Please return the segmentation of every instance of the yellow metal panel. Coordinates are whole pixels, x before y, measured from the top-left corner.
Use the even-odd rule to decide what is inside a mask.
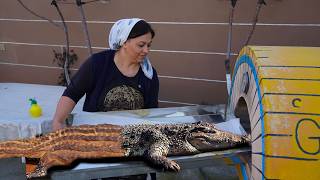
[[[275,94],[273,95],[264,95],[263,99],[264,105],[264,111],[267,112],[281,112],[300,113],[304,113],[319,114],[320,116],[320,96],[313,96],[293,95],[279,95]]]
[[[297,94],[307,94],[320,95],[320,81],[311,81],[291,80],[275,80],[265,79],[261,81],[260,87],[263,91],[263,93],[278,93]]]
[[[271,46],[269,47],[265,46],[264,48],[258,47],[254,47],[253,45],[252,49],[260,49],[254,51],[255,55],[255,57],[260,60],[258,62],[257,60],[258,66],[301,66],[320,67],[320,56],[319,58],[320,47],[287,47]],[[259,59],[259,57],[268,57],[267,59],[263,58],[264,59]]]
[[[254,66],[252,70],[256,71],[257,75],[256,79],[259,83],[259,93],[255,93],[255,100],[261,104],[258,109],[250,107],[250,121],[253,122],[252,114],[258,110],[260,111],[263,118],[258,118],[260,122],[251,124],[255,128],[252,133],[259,137],[252,144],[252,150],[255,154],[252,155],[254,167],[252,167],[253,177],[256,179],[261,179],[259,172],[262,172],[266,178],[275,179],[320,179],[320,47],[288,47],[266,46],[247,46],[240,51],[238,59],[243,63],[251,63],[250,59]],[[253,102],[252,94],[244,93],[239,83],[238,85],[233,87],[233,92],[242,95],[247,102]],[[243,73],[236,74],[235,79],[244,78]],[[233,100],[234,103],[233,108],[237,105],[237,100]],[[248,56],[248,59],[240,58],[244,55]],[[250,83],[250,88],[256,84]],[[255,168],[260,168],[256,172]],[[255,78],[253,75],[249,77]],[[249,82],[253,82],[250,78]]]
[[[310,137],[316,137],[320,138],[318,134],[317,136],[311,124],[303,125],[306,127],[301,128],[296,140],[296,134],[294,133],[290,136],[265,136],[265,143],[269,145],[266,147],[265,154],[269,156],[273,156],[276,158],[281,158],[289,160],[293,159],[309,161],[310,160],[316,160],[320,165],[320,154],[318,153],[320,144],[319,143],[319,139],[307,139]],[[299,161],[295,162],[299,164]],[[313,130],[313,132],[310,131]]]
[[[320,117],[315,115],[312,116],[308,115],[286,114],[267,114],[264,116],[265,128],[265,154],[267,155],[265,163],[266,169],[266,176],[269,178],[292,179],[298,179],[302,177],[308,177],[310,174],[311,179],[317,179],[320,175],[319,167],[320,169]]]
[[[244,180],[244,179],[241,169],[241,165],[238,164],[235,166],[236,168],[239,179],[240,180]]]
[[[301,120],[306,119],[312,119],[315,121],[320,122],[320,116],[316,115],[312,115],[294,114],[278,114],[266,113],[264,117],[265,127],[265,134],[289,134],[293,135],[292,133],[294,132],[297,127],[297,123]],[[318,135],[319,137],[320,135],[320,128],[319,131],[315,131]]]
[[[223,157],[224,162],[228,165],[234,165],[234,162],[230,159],[232,158],[227,157]]]
[[[267,78],[276,78],[295,79],[309,79],[320,80],[320,68],[305,68],[301,67],[297,68],[279,67],[262,67],[259,69],[259,73],[260,77]]]
[[[266,167],[265,172],[265,176],[270,179],[292,180],[319,180],[320,178],[320,165],[319,161],[311,161],[293,160],[295,159],[289,160],[277,158],[266,158],[266,164],[270,165]]]

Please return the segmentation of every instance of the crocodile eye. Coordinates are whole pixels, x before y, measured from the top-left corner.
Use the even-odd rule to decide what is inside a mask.
[[[198,138],[198,140],[204,142],[202,141],[206,141],[206,139],[204,138]]]
[[[216,131],[211,129],[212,130],[207,130],[208,133],[212,133],[212,134],[216,133]]]
[[[194,132],[204,132],[206,128],[202,127],[197,127],[195,128],[190,131],[191,133]]]
[[[215,132],[216,134],[216,130],[215,130],[211,128],[205,127],[201,132],[214,134]]]

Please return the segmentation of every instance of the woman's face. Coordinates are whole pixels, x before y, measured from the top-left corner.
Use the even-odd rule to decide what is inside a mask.
[[[151,33],[147,33],[147,34],[133,38],[128,40],[124,43],[123,48],[124,48],[126,53],[131,57],[132,62],[137,63],[139,63],[143,61],[143,60],[147,55],[150,49],[150,48],[152,41],[152,37]]]

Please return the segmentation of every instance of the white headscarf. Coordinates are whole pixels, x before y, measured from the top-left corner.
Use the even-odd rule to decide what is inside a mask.
[[[117,21],[112,27],[110,31],[109,38],[109,45],[110,49],[114,50],[118,50],[127,40],[130,33],[135,24],[142,19],[136,18],[132,18],[130,19],[122,19]],[[145,57],[143,61],[140,63],[142,70],[144,73],[144,75],[150,79],[152,79],[153,75],[153,71],[152,66],[148,58],[149,57]]]

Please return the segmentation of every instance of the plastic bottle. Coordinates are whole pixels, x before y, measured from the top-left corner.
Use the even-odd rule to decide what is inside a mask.
[[[42,110],[40,106],[38,105],[36,100],[31,98],[28,100],[31,102],[31,106],[29,110],[29,113],[31,117],[36,118],[41,116],[42,114]]]

